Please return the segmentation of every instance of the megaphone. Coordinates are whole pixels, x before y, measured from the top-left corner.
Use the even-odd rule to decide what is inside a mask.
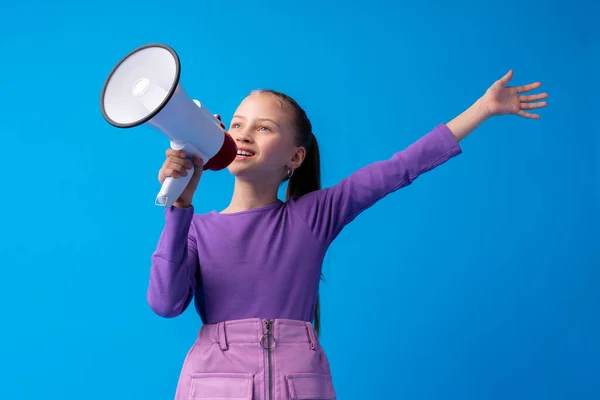
[[[203,170],[219,171],[225,168],[236,158],[237,148],[235,142],[227,132],[223,130],[218,119],[197,100],[191,100],[180,83],[180,60],[178,54],[170,46],[163,44],[148,44],[135,49],[128,54],[113,68],[103,86],[101,96],[101,111],[104,118],[109,124],[118,128],[129,128],[145,125],[164,134],[170,141],[171,149],[182,150],[190,157],[196,155],[204,161]],[[184,177],[176,178],[170,177],[166,178],[154,204],[169,207],[178,199],[193,175],[193,169]]]

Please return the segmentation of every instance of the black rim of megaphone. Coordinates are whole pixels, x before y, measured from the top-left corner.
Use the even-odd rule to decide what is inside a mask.
[[[161,43],[151,43],[139,47],[131,51],[121,59],[111,71],[104,83],[101,94],[101,112],[106,121],[113,126],[120,128],[132,128],[144,124],[156,116],[165,106],[169,102],[175,91],[179,83],[180,77],[180,60],[178,55],[172,47]],[[174,82],[163,102],[151,113],[147,116],[137,121],[130,123],[119,123],[111,119],[107,114],[104,107],[104,103],[105,93],[109,82],[116,71],[124,61],[137,52],[151,47],[157,47],[162,48],[170,52],[174,59],[176,64],[176,70]]]

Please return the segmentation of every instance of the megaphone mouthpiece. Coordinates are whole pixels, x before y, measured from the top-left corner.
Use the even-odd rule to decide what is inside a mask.
[[[207,170],[218,171],[227,168],[233,161],[237,155],[237,146],[233,138],[228,134],[224,134],[224,141],[219,152],[214,156],[203,166],[203,170]]]

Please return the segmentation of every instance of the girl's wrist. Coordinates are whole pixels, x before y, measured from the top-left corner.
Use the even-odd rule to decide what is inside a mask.
[[[186,202],[176,201],[173,205],[174,207],[181,208],[189,208],[191,205],[191,203]]]
[[[448,127],[458,142],[462,140],[486,120],[490,118],[489,108],[487,106],[484,98],[480,98],[467,109],[447,124]]]

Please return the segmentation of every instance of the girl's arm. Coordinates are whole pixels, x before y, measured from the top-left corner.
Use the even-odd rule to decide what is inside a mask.
[[[170,207],[165,210],[165,226],[162,232],[156,249],[152,256],[152,265],[150,271],[150,278],[147,293],[147,300],[152,310],[159,315],[168,318],[175,317],[183,313],[190,303],[194,295],[199,267],[196,240],[191,228],[193,216],[193,206],[185,208]]]
[[[399,189],[409,185],[422,174],[435,168],[461,153],[461,149],[452,131],[444,124],[440,124],[430,132],[403,150],[397,152],[389,159],[372,163],[358,170],[332,187],[309,193],[291,202],[291,207],[296,210],[318,240],[330,244],[346,225],[356,218],[359,214],[387,195]]]
[[[435,168],[461,153],[461,149],[458,143],[471,133],[483,122],[494,115],[515,114],[525,118],[539,119],[539,115],[524,111],[546,106],[546,102],[532,103],[530,102],[547,97],[547,93],[525,96],[520,94],[541,86],[539,82],[519,87],[506,87],[512,76],[512,70],[503,77],[494,83],[481,98],[465,111],[448,123],[440,125],[405,149],[394,154],[390,159],[373,163],[355,172],[333,187],[310,193],[294,201],[295,207],[314,235],[320,240],[330,243],[344,227],[363,211],[387,195],[401,188],[409,185],[422,174]]]

